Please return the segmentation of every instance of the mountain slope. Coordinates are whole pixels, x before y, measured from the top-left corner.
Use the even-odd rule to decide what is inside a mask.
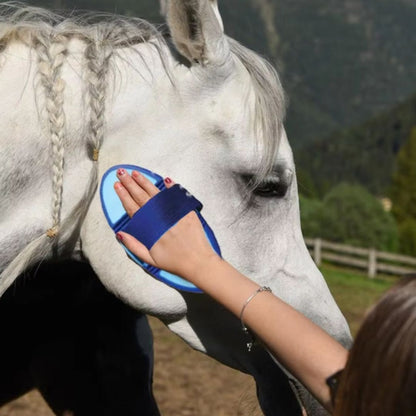
[[[381,196],[388,194],[395,163],[396,156],[400,148],[408,138],[412,127],[416,126],[416,94],[393,109],[378,116],[373,119],[351,129],[342,131],[308,145],[297,154],[296,161],[302,176],[307,172],[311,180],[318,189],[321,195],[336,184],[343,181],[365,185],[373,193]]]
[[[329,132],[361,122],[406,99],[416,90],[416,32],[413,27],[416,16],[416,1],[406,0],[272,0],[275,12],[275,25],[280,41],[278,54],[283,65],[283,77],[291,102],[288,115],[287,128],[293,144],[297,147],[316,138],[327,136]]]

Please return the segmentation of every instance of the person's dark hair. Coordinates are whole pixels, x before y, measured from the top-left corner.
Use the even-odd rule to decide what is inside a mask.
[[[416,380],[416,276],[407,276],[384,295],[376,305],[371,309],[358,333],[350,354],[346,367],[341,377],[335,404],[334,416],[416,416],[416,396],[415,392]]]

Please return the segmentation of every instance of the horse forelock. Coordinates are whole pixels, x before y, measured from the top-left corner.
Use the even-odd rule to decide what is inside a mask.
[[[238,58],[245,68],[250,76],[255,98],[254,119],[256,135],[261,152],[261,161],[255,178],[255,182],[250,185],[254,187],[263,180],[272,170],[275,164],[279,148],[280,137],[283,131],[283,124],[286,110],[285,97],[284,91],[277,72],[271,64],[265,59],[233,39],[229,38],[231,52]]]

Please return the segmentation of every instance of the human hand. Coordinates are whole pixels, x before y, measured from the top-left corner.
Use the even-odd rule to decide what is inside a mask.
[[[207,239],[199,218],[195,212],[190,212],[164,234],[149,250],[139,241],[129,234],[122,232],[117,232],[117,239],[135,255],[148,264],[181,276],[193,283],[196,283],[198,271],[212,260],[219,257],[211,247]],[[118,169],[117,174],[119,181],[114,184],[114,188],[121,201],[123,206],[130,218],[154,196],[160,191],[144,175],[134,170],[130,176],[125,169]],[[166,177],[165,184],[168,189],[173,186],[174,182]]]

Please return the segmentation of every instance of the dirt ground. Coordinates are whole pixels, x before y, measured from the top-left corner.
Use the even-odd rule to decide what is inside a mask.
[[[154,387],[155,394],[162,416],[258,416],[262,414],[258,408],[255,396],[255,386],[252,378],[222,365],[210,358],[193,350],[168,330],[156,319],[150,319],[153,330],[155,341],[155,364]],[[38,392],[35,390],[0,408],[0,416],[54,416]]]

